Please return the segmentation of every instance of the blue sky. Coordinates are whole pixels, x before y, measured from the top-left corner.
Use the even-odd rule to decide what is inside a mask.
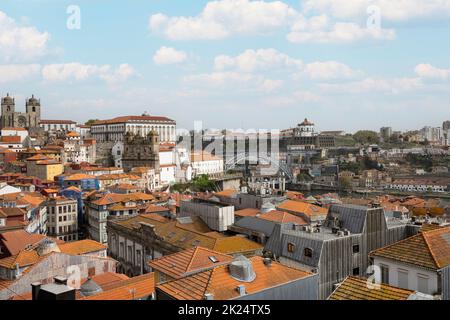
[[[160,0],[156,1],[78,0],[1,0],[0,12],[0,95],[10,93],[16,97],[18,109],[24,108],[24,99],[33,93],[42,99],[44,118],[70,118],[82,122],[90,118],[108,118],[120,115],[148,112],[155,115],[165,115],[175,119],[180,127],[191,128],[195,120],[202,120],[206,128],[289,128],[308,116],[322,130],[342,129],[348,131],[366,128],[377,130],[382,126],[391,126],[399,130],[420,128],[426,125],[438,126],[450,116],[450,0],[342,0],[284,1],[232,0],[202,1]],[[81,15],[80,29],[68,30],[66,23],[70,15],[66,11],[69,5],[78,5]],[[374,23],[366,25],[370,17]]]

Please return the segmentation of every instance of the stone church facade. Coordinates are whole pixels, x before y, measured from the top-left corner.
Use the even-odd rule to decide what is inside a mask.
[[[140,133],[134,134],[129,132],[125,135],[122,162],[123,171],[129,172],[133,167],[149,167],[155,169],[155,172],[159,172],[159,135],[155,130],[149,132],[146,136],[142,136]]]
[[[11,97],[7,93],[7,96],[1,99],[1,117],[0,126],[1,128],[10,127],[17,127],[31,129],[38,129],[41,116],[41,108],[40,99],[36,99],[33,94],[32,97],[26,100],[25,112],[16,112],[15,107],[15,99]]]

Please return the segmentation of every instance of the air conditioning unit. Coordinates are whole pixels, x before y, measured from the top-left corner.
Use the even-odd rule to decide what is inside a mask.
[[[340,237],[344,236],[345,234],[345,232],[341,230],[337,231],[337,236]]]

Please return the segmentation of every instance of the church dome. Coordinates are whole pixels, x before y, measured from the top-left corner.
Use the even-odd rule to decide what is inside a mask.
[[[310,122],[306,117],[305,119],[301,124],[300,122],[299,126],[311,126],[315,124],[311,122]]]
[[[34,97],[34,95],[32,95],[32,97],[27,100],[27,101],[28,104],[32,104],[39,103],[39,100]]]
[[[88,278],[88,279],[85,283],[81,285],[80,290],[81,295],[84,296],[91,296],[102,292],[103,291],[101,287],[94,281],[90,278]]]
[[[7,97],[5,97],[2,99],[4,103],[13,103],[14,101],[14,99],[8,95],[10,94],[8,92],[6,96]]]

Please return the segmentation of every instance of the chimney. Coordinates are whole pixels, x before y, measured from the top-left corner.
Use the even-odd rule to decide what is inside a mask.
[[[239,285],[238,287],[237,285],[237,290],[239,294],[239,296],[244,296],[246,293],[246,289],[245,285]]]
[[[204,296],[204,300],[214,300],[214,295],[210,293],[205,293]]]
[[[263,259],[264,265],[269,266],[271,266],[272,260],[269,258],[265,258]]]
[[[31,284],[32,290],[32,300],[38,300],[38,297],[41,286],[41,283],[39,282],[35,282]]]
[[[54,283],[57,284],[67,285],[67,281],[68,279],[66,277],[62,276],[57,276],[55,277],[54,278]]]

